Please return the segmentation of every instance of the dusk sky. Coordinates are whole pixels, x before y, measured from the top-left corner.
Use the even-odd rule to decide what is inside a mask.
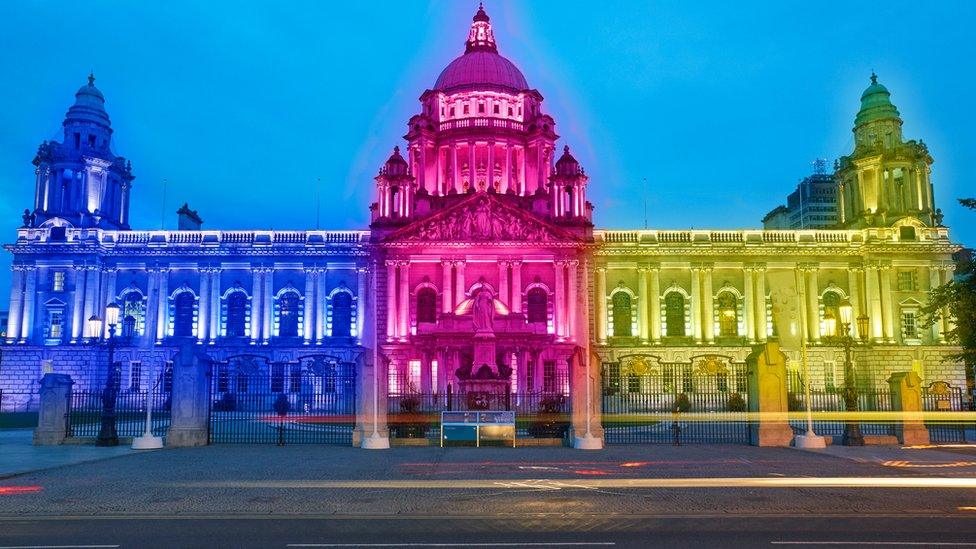
[[[477,1],[391,2],[113,2],[90,0],[83,2],[6,2],[0,9],[0,71],[6,84],[0,90],[0,234],[10,243],[34,192],[33,156],[41,140],[60,139],[63,115],[91,68],[115,128],[113,151],[131,159],[136,177],[131,202],[133,228],[159,229],[162,210],[167,228],[175,228],[175,211],[184,201],[202,214],[205,228],[314,229],[316,177],[322,180],[321,227],[337,229],[365,229],[376,171],[405,132],[407,119],[419,109],[418,97],[460,53]],[[635,2],[511,1],[485,1],[501,53],[515,62],[544,97],[562,138],[587,169],[598,228],[643,227],[642,178],[647,180],[648,221],[651,228],[756,228],[769,210],[781,203],[818,156],[832,160],[852,150],[851,126],[873,69],[903,116],[905,137],[924,140],[932,151],[935,191],[953,240],[971,246],[976,240],[976,215],[956,206],[955,197],[976,195],[966,164],[976,158],[976,113],[968,97],[976,84],[971,28],[962,22],[976,19],[976,2],[765,2]],[[9,291],[9,254],[2,255],[0,291]],[[164,206],[162,178],[169,182]]]

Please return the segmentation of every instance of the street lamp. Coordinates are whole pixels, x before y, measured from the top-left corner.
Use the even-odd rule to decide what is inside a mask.
[[[96,440],[96,446],[117,446],[119,442],[116,427],[116,402],[118,394],[121,372],[119,367],[114,360],[115,334],[119,319],[120,307],[114,303],[109,303],[105,309],[105,322],[108,327],[107,349],[108,353],[108,365],[106,382],[102,395],[101,427]],[[97,339],[101,338],[102,321],[94,314],[89,320],[90,334]]]
[[[845,402],[846,419],[842,442],[844,446],[864,446],[864,440],[857,415],[858,407],[858,394],[856,386],[854,369],[852,359],[852,348],[854,344],[854,339],[851,333],[851,329],[853,321],[853,305],[846,299],[838,308],[841,322],[841,342],[844,348],[845,356],[845,382],[842,394]],[[858,319],[858,328],[861,329],[862,322],[866,329],[867,317],[862,315]]]

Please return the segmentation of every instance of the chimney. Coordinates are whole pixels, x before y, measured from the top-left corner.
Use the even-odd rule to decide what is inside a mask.
[[[177,211],[178,217],[178,230],[186,230],[195,231],[200,230],[203,221],[196,210],[190,210],[187,203],[186,203]]]

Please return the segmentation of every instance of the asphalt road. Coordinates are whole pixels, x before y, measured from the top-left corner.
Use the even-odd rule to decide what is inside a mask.
[[[289,518],[261,516],[212,517],[151,517],[0,519],[0,548],[89,548],[134,547],[199,548],[378,547],[636,547],[766,547],[976,547],[976,517],[899,515],[879,516],[789,516],[763,515],[730,517],[702,515],[687,517],[651,515],[610,516],[462,517],[405,516],[401,517],[306,516]]]

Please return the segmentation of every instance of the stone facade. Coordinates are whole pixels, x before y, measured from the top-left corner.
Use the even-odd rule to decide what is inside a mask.
[[[870,128],[901,128],[877,83],[867,90],[857,122],[858,148],[838,164],[838,202],[844,230],[594,230],[587,174],[565,146],[557,159],[555,120],[543,111],[543,97],[510,61],[499,55],[488,16],[480,8],[472,23],[465,50],[420,97],[421,111],[409,120],[405,155],[396,148],[375,179],[377,191],[368,231],[224,231],[201,229],[199,216],[185,205],[186,229],[174,231],[130,230],[126,217],[133,178],[129,162],[108,152],[109,125],[103,98],[90,78],[66,118],[64,143],[45,143],[38,155],[37,201],[11,245],[14,273],[0,382],[4,391],[33,391],[46,359],[57,372],[70,374],[77,390],[95,390],[105,381],[107,326],[93,334],[88,321],[112,301],[122,308],[116,357],[123,366],[122,388],[148,382],[147,372],[165,372],[180,344],[189,341],[214,362],[250,355],[270,364],[295,364],[314,354],[376,370],[378,399],[408,391],[434,393],[500,384],[504,392],[560,394],[572,402],[574,438],[599,439],[599,385],[604,365],[638,354],[660,362],[687,363],[709,357],[743,365],[752,348],[788,331],[808,342],[815,387],[843,384],[843,351],[832,343],[841,302],[850,302],[859,320],[850,329],[859,342],[854,355],[860,382],[883,387],[893,371],[916,371],[924,380],[964,385],[963,368],[941,361],[947,350],[943,335],[951,320],[923,330],[917,317],[930,289],[952,278],[954,244],[932,208],[927,151]],[[891,171],[878,186],[853,172],[871,164]],[[778,327],[773,313],[780,306],[794,311],[794,324]],[[780,340],[795,372],[799,350]],[[357,440],[369,435],[361,402]],[[915,154],[911,170],[899,171],[909,148]],[[67,191],[53,201],[54,187]]]

